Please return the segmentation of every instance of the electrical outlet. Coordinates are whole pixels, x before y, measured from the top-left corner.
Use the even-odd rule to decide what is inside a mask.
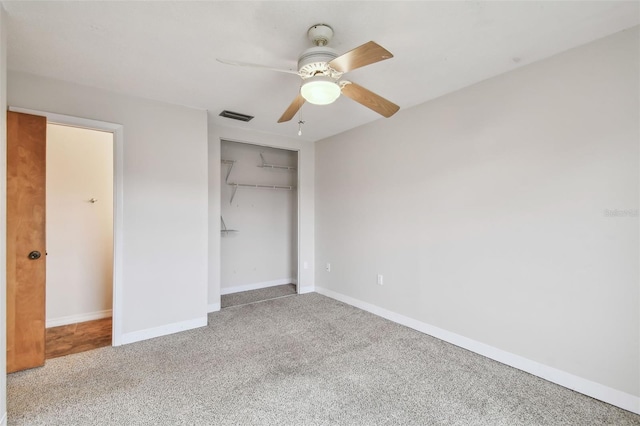
[[[379,274],[377,276],[377,283],[378,285],[382,285],[384,284],[383,279],[383,275]]]
[[[326,265],[326,270],[327,272],[331,272],[331,265],[332,264],[328,263]]]
[[[303,263],[303,269],[308,269],[308,263],[309,262],[305,261]]]

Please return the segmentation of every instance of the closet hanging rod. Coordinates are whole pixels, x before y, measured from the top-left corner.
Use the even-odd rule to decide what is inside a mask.
[[[288,170],[295,171],[296,169],[295,167],[289,166],[280,165],[264,163],[257,167],[265,168],[280,169],[284,170]]]
[[[232,183],[228,183],[228,185],[239,187],[255,188],[270,189],[291,190],[295,190],[295,186],[288,186],[274,185],[254,184]]]

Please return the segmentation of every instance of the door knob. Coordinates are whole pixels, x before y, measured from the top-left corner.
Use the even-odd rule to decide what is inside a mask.
[[[33,260],[39,259],[41,257],[41,253],[38,251],[33,251],[29,253],[29,258]]]

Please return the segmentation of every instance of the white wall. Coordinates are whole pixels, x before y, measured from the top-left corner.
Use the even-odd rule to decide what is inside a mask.
[[[230,203],[234,188],[226,183],[225,179],[229,166],[224,164],[221,170],[221,213],[228,228],[240,231],[221,234],[221,293],[225,294],[273,285],[295,282],[297,274],[297,191],[264,189],[240,188],[236,191],[232,203]],[[297,152],[234,142],[222,141],[220,154],[223,159],[235,161],[229,176],[229,183],[240,183],[287,186],[297,187],[297,170],[264,168],[257,167],[262,164],[260,153],[264,156],[266,163],[297,167]]]
[[[113,279],[113,134],[106,132],[48,123],[47,127],[46,178],[47,255],[46,312],[47,327],[69,324],[111,316]],[[96,198],[95,204],[89,201]]]
[[[7,81],[7,65],[6,61],[7,45],[7,35],[5,10],[0,3],[0,111],[3,111],[0,115],[0,177],[0,218],[0,271],[6,271],[6,151],[6,115],[7,99],[6,95]],[[0,329],[0,425],[6,425],[6,312],[6,272],[1,272],[0,277],[0,324],[4,324]]]
[[[376,122],[316,143],[316,265],[332,262],[332,272],[316,269],[316,288],[328,290],[548,366],[602,386],[629,403],[626,408],[640,410],[639,220],[639,33],[637,27],[475,85]],[[607,217],[607,210],[628,210],[623,217]],[[376,285],[376,274],[384,274],[384,286]]]
[[[207,276],[207,112],[133,97],[97,89],[11,71],[8,80],[8,105],[122,124],[124,137],[123,268],[123,342],[129,342],[206,324]]]
[[[298,206],[299,212],[298,233],[299,255],[297,268],[298,272],[298,291],[303,294],[314,290],[314,243],[314,159],[315,147],[313,143],[299,139],[295,135],[289,138],[234,127],[215,124],[211,122],[209,126],[209,149],[208,153],[209,169],[209,290],[208,295],[209,311],[220,310],[221,272],[221,247],[220,224],[221,202],[220,190],[221,186],[221,178],[220,147],[222,139],[226,140],[256,144],[273,147],[298,151]]]

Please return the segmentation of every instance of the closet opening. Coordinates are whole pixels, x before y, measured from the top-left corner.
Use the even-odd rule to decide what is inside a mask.
[[[221,151],[221,308],[233,307],[297,294],[298,236],[298,152],[296,151],[232,141],[221,140]]]

